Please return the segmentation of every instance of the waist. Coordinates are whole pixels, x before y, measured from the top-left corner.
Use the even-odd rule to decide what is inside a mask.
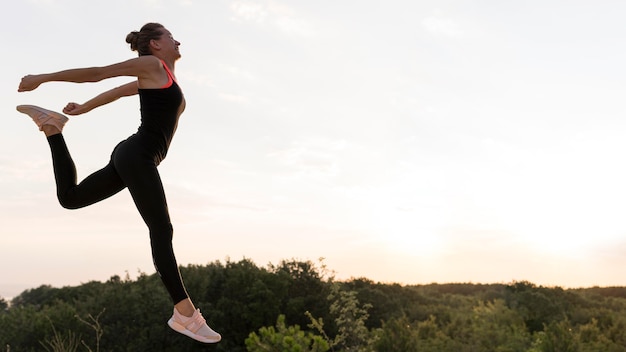
[[[139,146],[142,152],[154,159],[157,164],[164,160],[168,151],[171,139],[166,139],[158,134],[150,132],[150,131],[140,127],[137,132],[129,137],[125,142],[131,143]]]

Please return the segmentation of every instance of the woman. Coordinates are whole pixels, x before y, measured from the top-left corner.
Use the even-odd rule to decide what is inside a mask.
[[[42,83],[56,81],[81,83],[99,81],[116,76],[134,76],[137,80],[105,92],[83,104],[69,103],[62,111],[69,115],[79,115],[124,96],[139,95],[141,108],[141,123],[137,132],[117,145],[113,151],[109,164],[77,184],[75,167],[64,140],[61,130],[68,119],[65,115],[30,105],[19,105],[17,110],[30,116],[45,134],[51,149],[58,198],[61,205],[69,210],[87,206],[109,197],[127,187],[149,230],[154,264],[174,303],[173,317],[167,322],[171,328],[196,340],[207,343],[218,342],[222,337],[209,327],[188,296],[180,275],[172,246],[173,229],[171,224],[163,188],[157,168],[166,155],[180,116],[185,107],[185,101],[174,74],[174,63],[180,58],[179,45],[168,30],[158,23],[147,23],[139,32],[133,31],[125,38],[132,50],[138,52],[138,58],[107,66],[73,69],[48,74],[30,75],[23,77],[18,89],[19,92],[35,90]]]

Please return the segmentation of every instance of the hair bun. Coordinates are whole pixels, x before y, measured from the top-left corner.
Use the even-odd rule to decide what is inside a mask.
[[[137,31],[131,31],[126,37],[126,42],[130,44],[131,48],[133,51],[137,50],[137,44],[138,38],[140,33]]]
[[[156,40],[160,39],[164,32],[164,28],[161,24],[157,23],[147,23],[138,31],[133,31],[129,33],[126,37],[126,42],[130,44],[130,50],[138,52],[139,56],[146,55],[152,55],[152,50],[150,44],[151,40]]]

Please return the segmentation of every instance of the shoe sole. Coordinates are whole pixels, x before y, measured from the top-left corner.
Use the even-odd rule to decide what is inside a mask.
[[[64,115],[60,113],[42,108],[38,106],[30,105],[19,105],[15,108],[20,112],[26,114],[30,116],[28,110],[31,109],[41,113],[43,113],[64,123],[68,121],[69,119]]]
[[[216,343],[220,341],[221,337],[214,339],[210,339],[200,335],[195,334],[192,332],[188,330],[182,325],[178,323],[172,318],[168,320],[168,326],[174,330],[175,331],[185,335],[197,341],[205,343]]]

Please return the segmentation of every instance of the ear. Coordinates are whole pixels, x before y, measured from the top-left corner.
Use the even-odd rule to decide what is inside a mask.
[[[159,44],[156,40],[152,39],[151,41],[150,39],[150,47],[153,49],[160,50],[160,42]]]

